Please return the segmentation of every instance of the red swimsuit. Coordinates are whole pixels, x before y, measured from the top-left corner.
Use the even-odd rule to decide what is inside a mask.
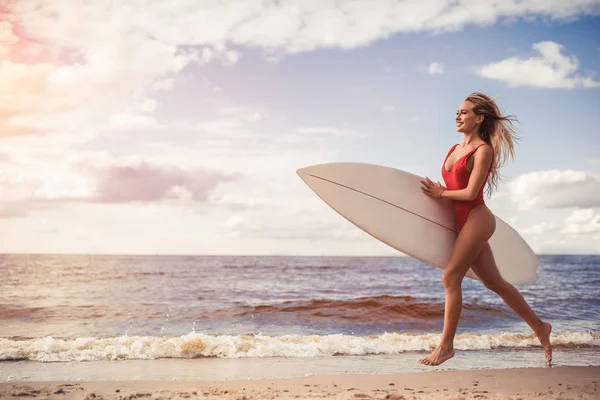
[[[450,171],[447,171],[445,166],[447,158],[454,150],[457,145],[453,146],[448,153],[442,166],[442,176],[448,190],[458,190],[466,188],[469,181],[470,173],[467,168],[466,161],[470,155],[474,153],[478,148],[486,144],[485,143],[478,146],[474,149],[470,151],[455,162]],[[468,201],[464,201],[452,200],[454,210],[456,225],[460,232],[467,219],[469,212],[478,205],[485,205],[483,191],[487,180],[487,176],[474,200]]]

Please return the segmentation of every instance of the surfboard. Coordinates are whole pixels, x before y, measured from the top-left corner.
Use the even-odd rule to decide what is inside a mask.
[[[451,201],[447,199],[434,199],[424,194],[420,189],[422,177],[409,172],[384,166],[362,163],[341,162],[320,164],[298,169],[297,173],[313,192],[335,211],[362,230],[380,241],[405,254],[435,267],[443,269],[449,260],[457,235]],[[513,284],[530,284],[536,281],[539,261],[536,255],[519,233],[496,215],[496,229],[489,241],[499,272],[505,280]],[[470,268],[465,276],[474,279],[479,279]]]

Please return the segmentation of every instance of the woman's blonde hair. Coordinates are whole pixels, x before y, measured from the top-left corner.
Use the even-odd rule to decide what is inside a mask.
[[[506,164],[509,156],[514,159],[514,143],[519,140],[513,128],[513,121],[517,121],[515,117],[510,115],[502,115],[494,99],[480,92],[473,92],[464,100],[473,103],[473,112],[477,115],[482,115],[484,119],[479,127],[479,136],[494,149],[494,157],[488,178],[486,191],[489,197],[497,187],[500,176],[498,169]]]

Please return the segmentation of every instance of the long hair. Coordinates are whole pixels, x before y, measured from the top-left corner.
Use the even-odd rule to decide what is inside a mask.
[[[515,142],[519,140],[513,127],[513,121],[518,121],[513,115],[502,115],[495,101],[485,94],[478,92],[473,92],[464,100],[473,103],[473,110],[475,114],[484,116],[484,119],[479,127],[479,135],[484,141],[494,149],[494,157],[488,178],[486,191],[489,197],[497,187],[500,179],[499,168],[505,165],[509,156],[514,159],[514,148]]]

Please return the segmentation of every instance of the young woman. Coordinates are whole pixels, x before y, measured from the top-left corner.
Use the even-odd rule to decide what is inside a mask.
[[[423,364],[433,366],[441,364],[454,356],[453,343],[462,307],[461,282],[470,267],[486,287],[499,295],[531,328],[537,336],[544,350],[546,359],[549,364],[552,359],[552,347],[550,342],[551,324],[541,321],[514,286],[504,280],[498,270],[488,241],[495,230],[495,217],[485,204],[483,194],[486,183],[489,195],[497,185],[499,168],[506,162],[508,155],[514,156],[514,136],[511,117],[502,115],[493,99],[481,93],[471,93],[461,105],[456,116],[456,131],[464,133],[462,145],[454,145],[447,154],[442,167],[442,176],[446,186],[433,182],[427,177],[421,181],[423,193],[435,198],[446,198],[452,200],[458,234],[453,251],[442,275],[442,280],[445,290],[445,307],[443,331],[440,344],[429,356],[418,361]]]

